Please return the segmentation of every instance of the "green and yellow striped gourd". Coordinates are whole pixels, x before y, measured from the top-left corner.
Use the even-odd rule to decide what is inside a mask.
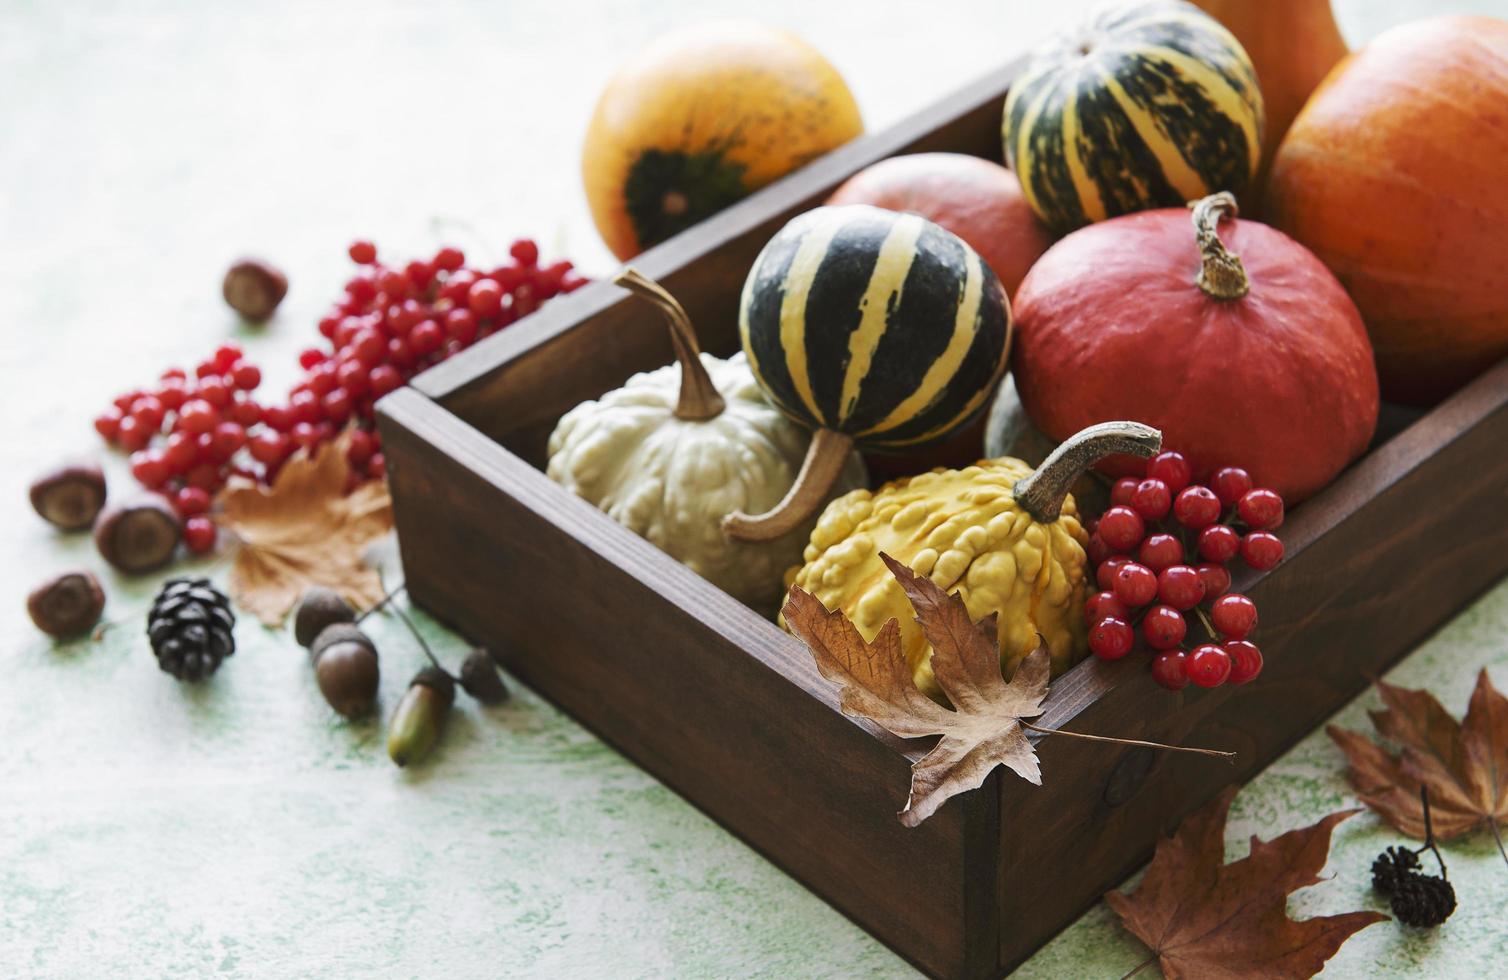
[[[769,400],[790,417],[817,431],[803,471],[784,502],[761,519],[734,514],[724,526],[735,537],[757,538],[795,517],[791,509],[819,503],[826,480],[855,444],[870,450],[903,451],[944,438],[979,414],[1005,369],[1011,332],[1010,307],[1001,283],[974,250],[953,234],[924,218],[863,205],[822,207],[794,218],[766,245],[747,276],[740,304],[740,336],[750,367]]]
[[[1005,102],[1003,130],[1006,157],[1036,214],[1058,234],[1095,221],[1148,208],[1178,206],[1225,189],[1238,194],[1256,174],[1265,115],[1254,68],[1239,41],[1215,20],[1183,0],[1150,0],[1099,7],[1079,28],[1052,39],[1037,52],[1011,88]]]

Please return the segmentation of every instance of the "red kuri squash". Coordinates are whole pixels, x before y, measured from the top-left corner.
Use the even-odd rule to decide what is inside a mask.
[[[1508,354],[1508,112],[1508,22],[1482,17],[1444,17],[1406,24],[1382,34],[1337,66],[1298,116],[1274,160],[1267,204],[1271,221],[1317,254],[1349,290],[1371,332],[1385,397],[1424,405],[1438,400]]]
[[[1112,219],[1077,230],[1051,247],[1022,283],[1014,305],[1018,332],[1012,368],[1027,414],[1050,438],[1060,441],[1087,425],[1107,419],[1135,420],[1163,429],[1165,445],[1189,455],[1197,473],[1225,465],[1241,465],[1293,503],[1314,494],[1366,449],[1377,423],[1378,387],[1371,349],[1358,311],[1334,276],[1307,250],[1280,232],[1257,222],[1234,219],[1235,199],[1225,192],[1197,202],[1192,223],[1186,209],[1162,209]],[[1136,472],[1130,460],[1107,468],[1119,474]]]
[[[829,198],[828,204],[868,204],[894,211],[911,212],[931,220],[961,238],[980,254],[1011,297],[1031,266],[1053,241],[1026,201],[1017,177],[1007,168],[973,155],[950,153],[924,153],[887,158],[856,173]]]

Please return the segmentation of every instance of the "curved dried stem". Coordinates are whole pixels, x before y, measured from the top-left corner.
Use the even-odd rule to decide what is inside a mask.
[[[726,404],[700,359],[700,348],[689,316],[679,302],[661,286],[632,267],[626,267],[615,277],[614,282],[659,308],[667,320],[675,355],[681,367],[681,385],[678,403],[674,413],[677,418],[694,421],[715,418],[724,411]]]

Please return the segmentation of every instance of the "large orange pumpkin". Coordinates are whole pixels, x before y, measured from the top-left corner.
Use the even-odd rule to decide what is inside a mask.
[[[820,53],[792,34],[753,22],[711,22],[672,32],[629,59],[616,73],[600,97],[583,146],[582,175],[593,218],[607,246],[624,260],[692,225],[862,133],[858,106],[841,76]]]
[[[828,199],[827,204],[864,204],[921,215],[958,236],[975,249],[995,273],[1011,296],[1029,269],[1053,241],[1029,206],[1016,176],[1007,168],[973,155],[938,152],[896,156],[878,162],[854,174]]]
[[[1404,25],[1382,34],[1336,67],[1294,122],[1274,161],[1267,201],[1269,220],[1315,252],[1347,287],[1372,334],[1384,398],[1424,405],[1439,400],[1508,354],[1508,56],[1508,23],[1486,17],[1439,17]]]

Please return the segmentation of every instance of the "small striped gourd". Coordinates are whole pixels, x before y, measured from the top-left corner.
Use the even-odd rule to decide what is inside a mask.
[[[1005,369],[1011,332],[1010,306],[1000,282],[974,250],[953,234],[923,218],[862,205],[817,208],[792,220],[765,246],[746,279],[740,304],[740,334],[749,364],[766,395],[783,413],[817,431],[800,478],[778,508],[758,518],[732,514],[724,528],[735,537],[759,538],[807,515],[824,494],[834,467],[856,443],[864,449],[901,452],[942,439],[980,413]]]
[[[1007,162],[1018,175],[1029,203],[1043,222],[1060,234],[1098,220],[1149,208],[1177,206],[1222,190],[1238,193],[1252,180],[1259,163],[1265,111],[1253,66],[1238,40],[1215,20],[1182,0],[1150,0],[1101,8],[1077,29],[1056,37],[1039,49],[1007,94],[1002,131]]]

